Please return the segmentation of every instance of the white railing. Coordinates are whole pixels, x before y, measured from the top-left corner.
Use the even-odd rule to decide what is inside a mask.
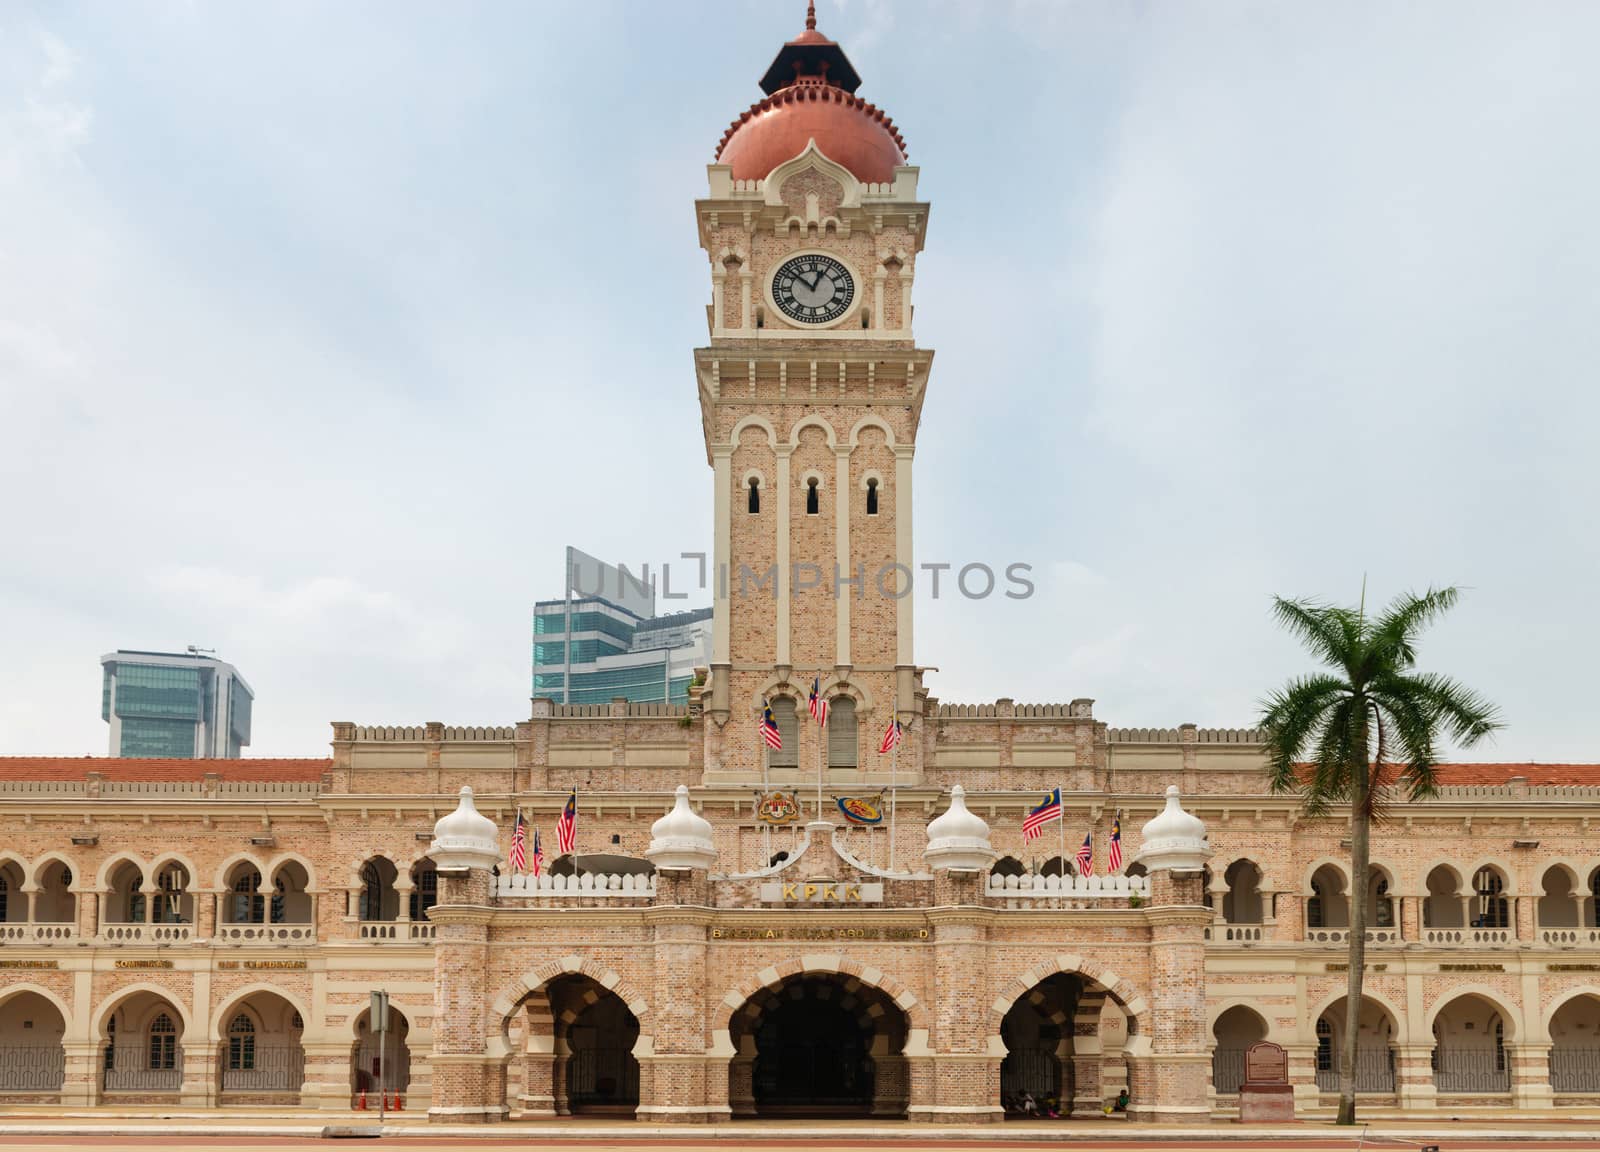
[[[216,938],[221,941],[237,943],[315,943],[315,924],[305,923],[301,924],[222,924],[217,927]]]
[[[1259,942],[1266,938],[1264,926],[1252,924],[1235,924],[1219,923],[1205,929],[1205,938],[1210,942],[1222,944],[1245,944]]]
[[[77,940],[77,925],[73,923],[0,923],[0,943],[47,944]]]
[[[182,943],[192,939],[193,926],[188,924],[131,924],[110,923],[101,925],[101,940],[112,943],[153,942],[163,944]]]
[[[1567,927],[1563,928],[1542,928],[1539,932],[1540,943],[1550,946],[1568,948],[1600,944],[1600,929]]]
[[[1424,944],[1451,947],[1455,946],[1500,945],[1515,943],[1514,932],[1508,928],[1425,928],[1422,932]]]
[[[656,892],[654,875],[617,874],[547,875],[537,877],[522,874],[499,877],[495,895],[504,898],[570,896],[623,897],[653,897]]]
[[[1350,932],[1348,928],[1316,928],[1305,930],[1305,940],[1310,943],[1345,944],[1349,942]],[[1365,939],[1367,943],[1387,944],[1401,942],[1401,934],[1398,928],[1386,927],[1384,928],[1370,928],[1365,931]]]
[[[381,941],[430,941],[434,939],[436,926],[430,922],[366,921],[359,924],[359,938],[364,940]]]
[[[1009,897],[1056,897],[1093,898],[1148,897],[1150,892],[1149,878],[1145,876],[1130,877],[1121,875],[1084,877],[1080,876],[1065,876],[999,875],[991,874],[988,878],[986,892],[988,896]]]

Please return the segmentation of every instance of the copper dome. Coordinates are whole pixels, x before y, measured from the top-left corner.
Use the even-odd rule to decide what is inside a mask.
[[[767,96],[747,110],[725,133],[716,151],[717,162],[731,166],[735,180],[763,180],[776,166],[800,154],[813,139],[821,151],[865,183],[892,183],[894,168],[906,163],[905,142],[885,112],[854,94],[861,80],[840,47],[816,30],[814,7],[810,8],[804,33],[785,44],[760,82]]]

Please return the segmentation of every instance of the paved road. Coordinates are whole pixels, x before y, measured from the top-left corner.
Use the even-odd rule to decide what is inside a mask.
[[[1578,1152],[1600,1152],[1600,1139],[1556,1140],[1535,1133],[1522,1140],[1453,1139],[1447,1134],[1368,1137],[1362,1146],[1354,1133],[1348,1138],[1312,1136],[1290,1140],[1253,1138],[1242,1133],[1230,1138],[1164,1140],[1157,1134],[1122,1139],[1075,1138],[1066,1132],[1043,1134],[1039,1141],[1010,1139],[997,1142],[959,1140],[765,1139],[748,1142],[723,1139],[712,1143],[687,1139],[545,1141],[532,1129],[506,1139],[386,1137],[382,1140],[325,1140],[301,1137],[221,1137],[153,1135],[0,1137],[5,1152],[59,1152],[63,1149],[91,1148],[98,1152],[141,1152],[153,1148],[284,1149],[379,1150],[403,1146],[406,1152],[527,1152],[623,1152],[643,1148],[662,1148],[682,1152],[740,1152],[758,1149],[806,1147],[824,1149],[884,1148],[902,1152],[943,1152],[955,1149],[1069,1149],[1073,1152],[1133,1152],[1161,1149],[1165,1152],[1204,1152],[1245,1149],[1290,1149],[1294,1152],[1353,1152],[1358,1146],[1378,1152],[1417,1152],[1423,1145],[1438,1143],[1441,1152],[1534,1152],[1539,1148]]]

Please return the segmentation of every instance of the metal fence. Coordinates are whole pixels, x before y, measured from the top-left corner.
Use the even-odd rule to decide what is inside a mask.
[[[1434,1054],[1434,1083],[1437,1091],[1455,1093],[1505,1093],[1510,1091],[1509,1071],[1504,1053],[1493,1048],[1458,1050],[1437,1047]]]
[[[1355,1088],[1358,1093],[1393,1093],[1395,1089],[1395,1072],[1393,1054],[1389,1048],[1357,1048],[1355,1074]],[[1319,1090],[1325,1092],[1338,1092],[1340,1088],[1340,1075],[1339,1066],[1342,1056],[1337,1049],[1331,1053],[1333,1067],[1326,1069],[1318,1067],[1315,1077]]]
[[[65,1050],[59,1045],[39,1046],[0,1046],[0,1091],[58,1091],[63,1086],[65,1075]]]
[[[1245,1050],[1217,1048],[1213,1055],[1212,1081],[1213,1089],[1218,1095],[1237,1094],[1245,1079]]]
[[[381,1075],[384,1092],[404,1094],[409,1087],[410,1073],[410,1056],[405,1040],[391,1035],[381,1052],[376,1040],[358,1047],[354,1059],[356,1092],[377,1092]]]
[[[249,1049],[235,1052],[225,1047],[222,1057],[221,1085],[224,1092],[300,1092],[304,1079],[304,1051],[299,1045],[273,1045],[256,1043]]]
[[[581,1048],[572,1053],[568,1067],[568,1096],[572,1106],[637,1104],[639,1100],[639,1071],[637,1061],[626,1047],[599,1047],[595,1048]]]
[[[106,1047],[102,1052],[102,1084],[105,1091],[175,1092],[181,1088],[183,1072],[183,1050],[179,1047],[158,1047],[154,1050],[146,1044],[121,1044]]]
[[[1060,1096],[1060,1061],[1053,1051],[1026,1048],[1008,1052],[1001,1065],[1001,1096],[1010,1099],[1018,1098],[1025,1090],[1039,1102],[1053,1096]]]
[[[1600,1093],[1600,1049],[1556,1047],[1550,1051],[1549,1068],[1551,1085],[1554,1091],[1565,1093]]]

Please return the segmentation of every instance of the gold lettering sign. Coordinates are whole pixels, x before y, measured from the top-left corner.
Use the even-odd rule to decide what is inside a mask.
[[[710,930],[710,939],[751,941],[770,940],[853,940],[919,941],[928,939],[929,933],[927,928],[867,927],[750,928],[716,927]]]
[[[245,962],[243,966],[247,969],[281,969],[302,970],[307,968],[307,962],[303,960],[254,960]]]
[[[115,967],[119,969],[170,969],[174,967],[172,960],[116,960]]]
[[[1440,964],[1438,969],[1442,972],[1501,972],[1505,970],[1503,964]]]
[[[54,960],[0,960],[0,968],[9,969],[59,969],[59,962]]]
[[[1348,963],[1330,963],[1325,965],[1325,971],[1330,973],[1343,972],[1348,972],[1349,968]],[[1381,972],[1386,971],[1388,966],[1385,962],[1376,964],[1363,964],[1363,971]]]
[[[836,882],[807,882],[797,881],[769,881],[760,886],[759,898],[766,903],[817,903],[840,904],[882,903],[884,886],[880,883]]]
[[[1600,971],[1600,964],[1584,963],[1567,964],[1551,963],[1546,965],[1546,970],[1552,972],[1593,972]]]

